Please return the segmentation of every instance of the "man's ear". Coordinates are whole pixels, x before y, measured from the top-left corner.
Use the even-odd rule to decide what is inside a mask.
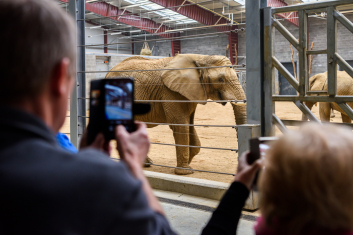
[[[60,62],[55,68],[52,74],[50,82],[51,92],[54,95],[60,96],[69,92],[71,92],[67,90],[71,88],[70,83],[73,82],[69,78],[70,59],[66,58],[63,58]]]

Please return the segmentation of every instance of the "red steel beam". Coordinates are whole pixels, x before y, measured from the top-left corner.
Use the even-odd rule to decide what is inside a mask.
[[[298,12],[288,12],[290,13],[285,13],[275,14],[278,16],[284,19],[294,25],[298,27],[299,25]],[[288,4],[281,0],[268,0],[268,4],[266,4],[270,7],[275,7],[273,8],[279,7],[283,7],[288,5]]]
[[[95,3],[85,3],[85,9],[99,15],[106,17],[115,21],[130,25],[140,29],[148,32],[153,33],[160,27],[157,34],[162,37],[166,38],[170,38],[179,36],[179,33],[169,34],[171,33],[163,33],[166,31],[171,29],[170,27],[157,23],[151,20],[145,18],[141,18],[137,15],[117,16],[115,15],[131,14],[131,12],[121,9],[113,5],[109,4],[105,2],[99,2]],[[59,0],[59,1],[67,3],[70,1],[68,0]],[[111,15],[113,17],[107,17]],[[84,0],[87,1],[89,0]]]

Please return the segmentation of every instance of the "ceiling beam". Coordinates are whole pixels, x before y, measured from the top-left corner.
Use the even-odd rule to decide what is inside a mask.
[[[98,2],[96,3],[86,3],[85,8],[86,10],[102,16],[117,22],[123,23],[138,28],[147,32],[154,33],[156,28],[160,28],[157,34],[162,37],[166,38],[170,38],[180,36],[177,34],[164,33],[165,31],[173,29],[169,27],[155,22],[149,19],[141,18],[137,15],[117,16],[115,15],[132,14],[132,13],[126,10],[120,9],[116,6],[109,4],[105,2]],[[68,3],[70,0],[60,0],[58,1]]]

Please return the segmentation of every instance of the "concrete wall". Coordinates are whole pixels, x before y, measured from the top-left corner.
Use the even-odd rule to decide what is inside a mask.
[[[87,45],[98,44],[103,44],[104,42],[104,30],[101,28],[95,28],[91,29],[91,27],[95,27],[96,26],[91,24],[87,23],[85,25],[86,43]],[[129,54],[131,54],[132,50],[132,47],[130,43],[126,44],[124,44],[108,45],[108,53]],[[108,33],[108,43],[121,43],[128,42],[131,40],[129,39],[123,39],[124,36],[120,35],[109,35],[112,33]],[[89,52],[104,53],[104,46],[89,46],[85,48],[88,53]]]

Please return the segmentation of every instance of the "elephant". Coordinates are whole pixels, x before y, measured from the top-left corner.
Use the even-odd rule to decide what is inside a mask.
[[[198,69],[200,67],[225,66],[232,65],[229,59],[224,56],[213,56],[193,54],[179,54],[174,57],[170,57],[159,59],[149,59],[138,56],[134,56],[124,60],[111,69],[111,71],[166,69],[170,70],[145,71],[123,72],[109,72],[106,76],[107,79],[115,77],[133,77],[135,82],[135,100],[164,100],[197,101],[199,103],[191,102],[151,102],[151,109],[150,113],[142,115],[138,115],[134,118],[139,121],[157,123],[184,124],[194,124],[195,111],[198,103],[202,104],[204,105],[208,99],[217,100],[245,100],[245,94],[240,84],[234,69],[230,67]],[[199,153],[201,144],[194,126],[174,125],[168,125],[172,131],[176,145],[189,145],[198,147],[190,147],[176,146],[177,169],[175,167],[175,174],[184,175],[194,173],[190,165],[194,156]],[[246,112],[246,104],[240,103],[231,103],[235,116],[236,124],[245,124],[247,119]],[[148,124],[147,127],[151,129],[159,124]],[[179,68],[194,68],[196,69],[174,70]],[[147,158],[147,163],[151,163],[151,159]],[[226,105],[226,102],[222,102],[221,105]]]
[[[353,95],[353,78],[349,74],[344,71],[337,71],[337,95],[345,96],[349,96]],[[339,106],[334,102],[319,102],[319,113],[321,121],[325,122],[329,122],[331,114],[331,109],[336,110],[340,112],[342,116],[342,122],[347,123],[351,123],[351,120]],[[324,90],[328,91],[327,78],[327,72],[324,73],[316,74],[309,79],[309,90],[318,91]],[[313,106],[316,102],[304,102],[311,111]],[[353,102],[347,102],[348,105],[353,108]],[[307,120],[306,116],[303,113],[302,120]]]

